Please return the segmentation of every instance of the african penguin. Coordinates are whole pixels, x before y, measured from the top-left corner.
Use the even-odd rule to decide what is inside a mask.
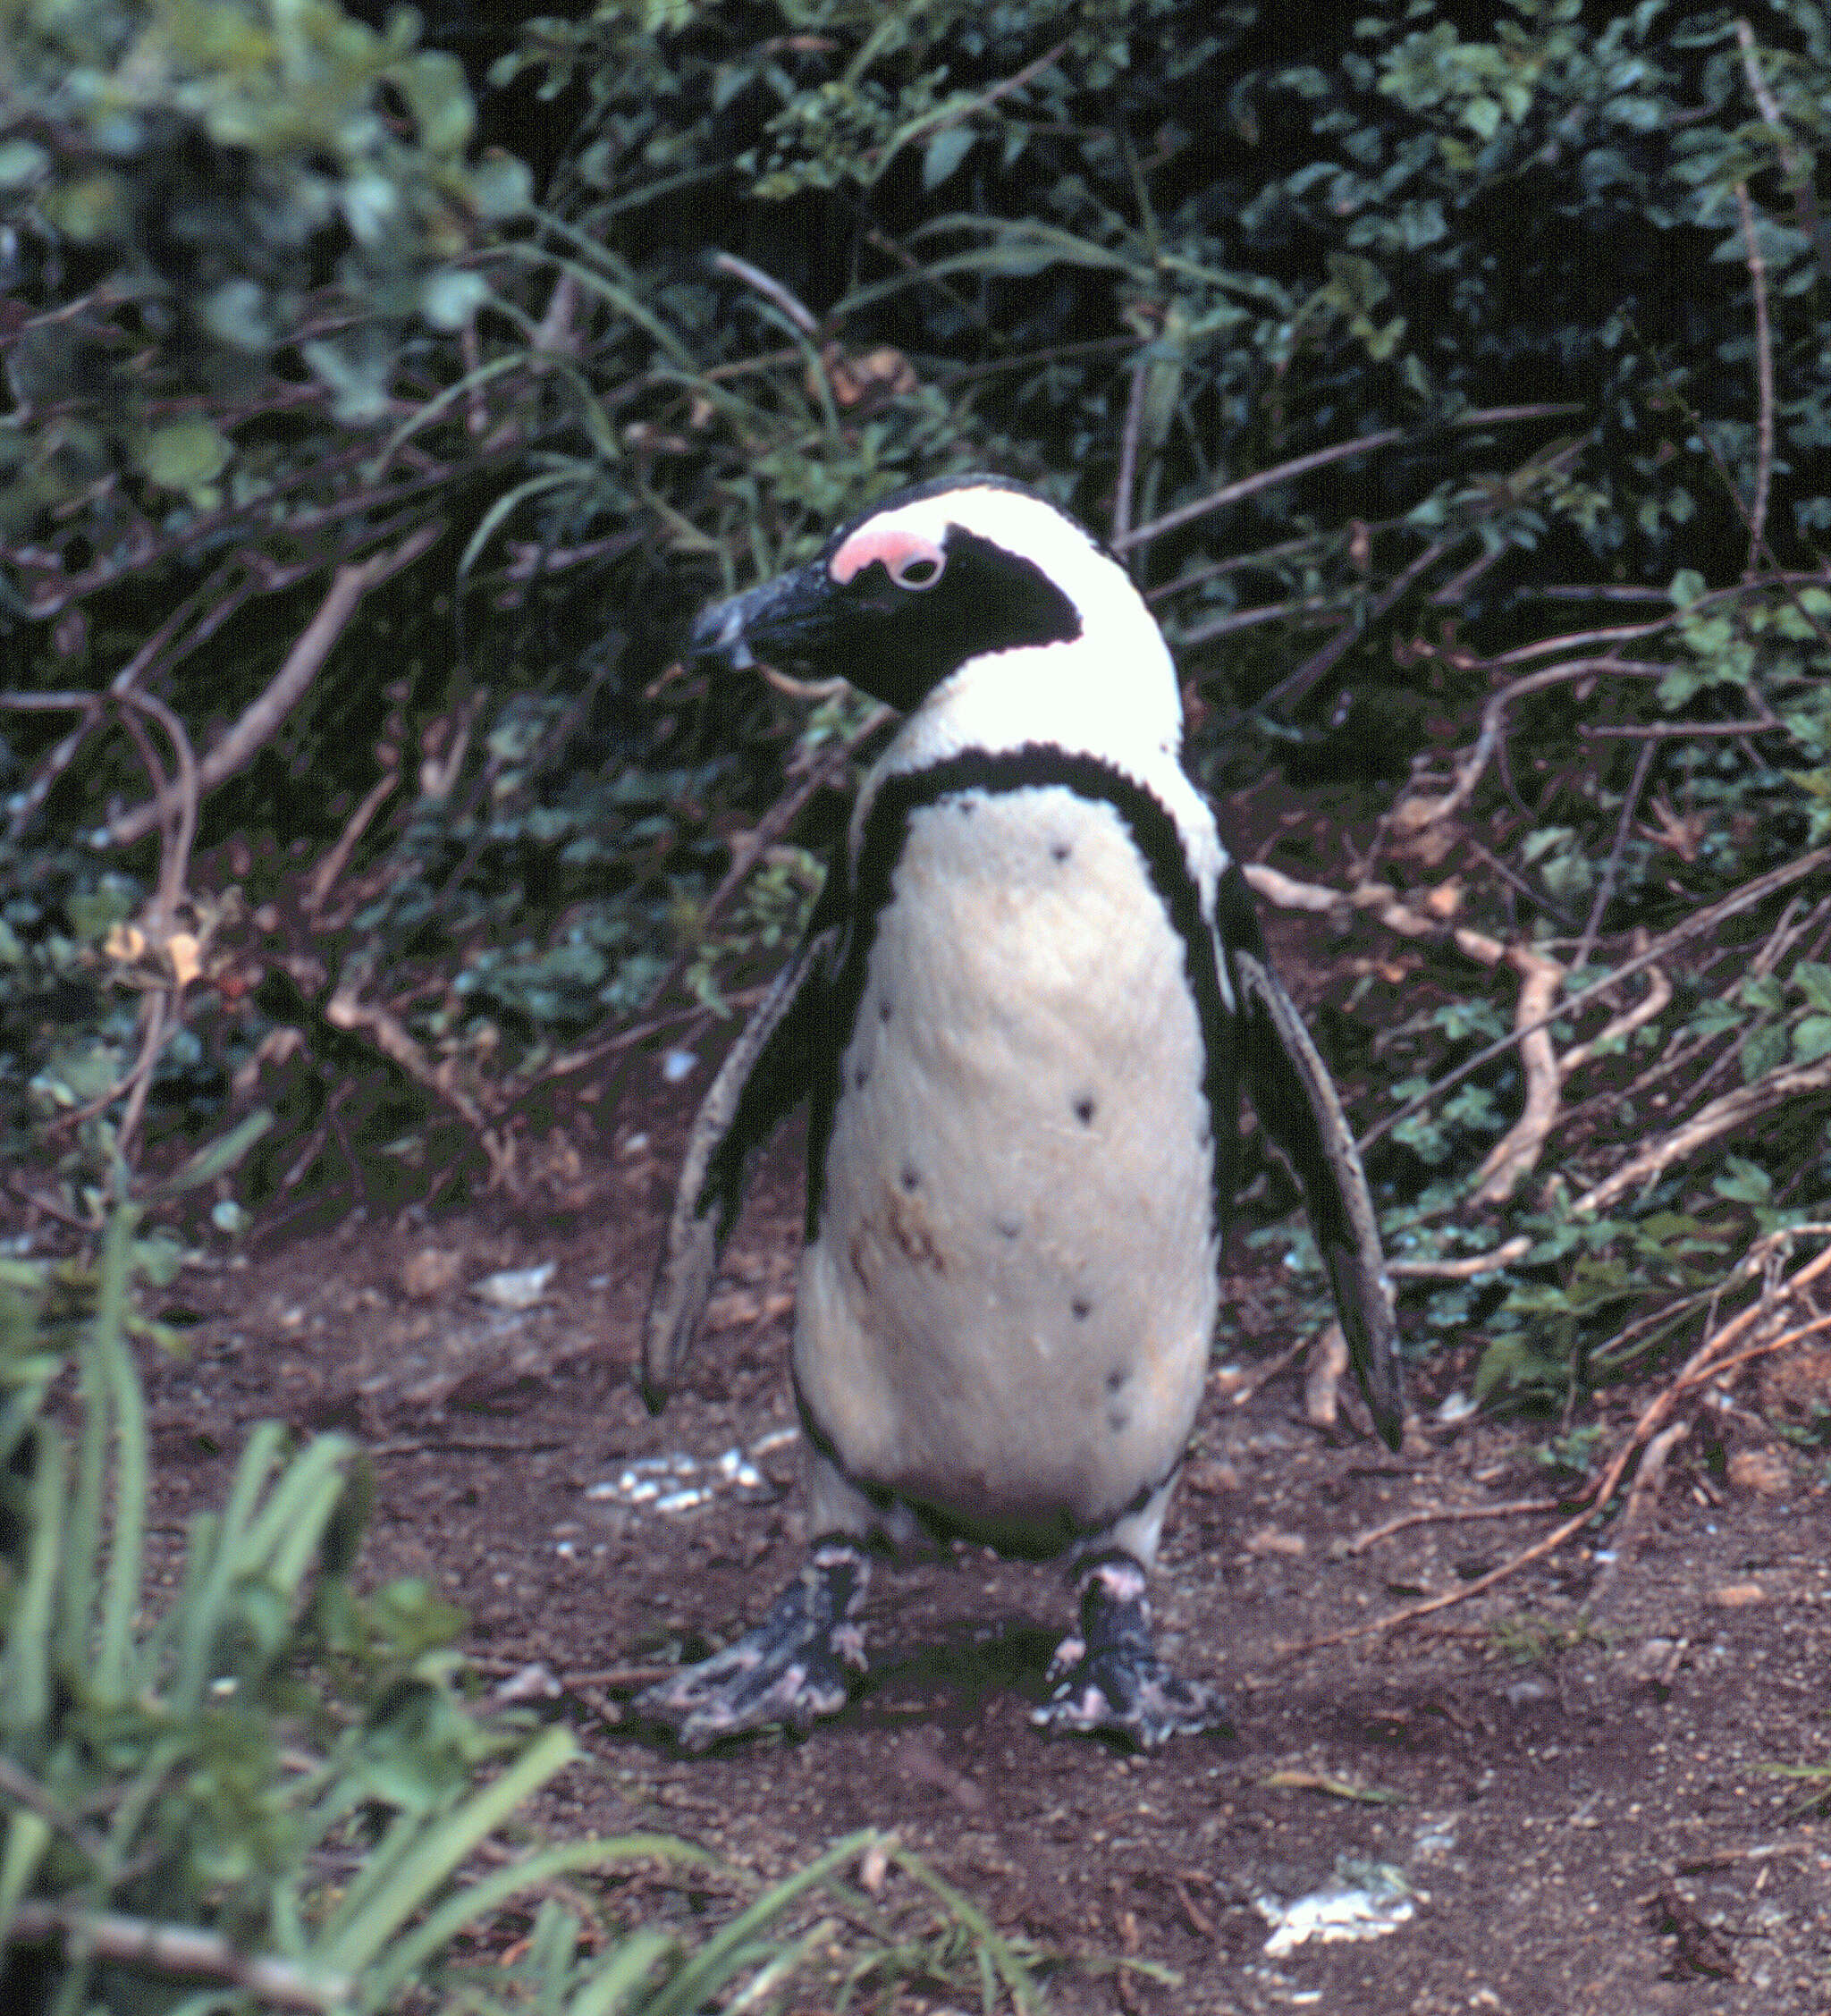
[[[695,1121],[645,1336],[641,1388],[658,1409],[693,1338],[755,1151],[804,1095],[811,1101],[805,1236],[792,1354],[812,1546],[808,1565],[760,1626],[637,1700],[692,1748],[773,1721],[804,1726],[845,1705],[873,1546],[901,1550],[960,1536],[1025,1557],[1067,1556],[1079,1582],[1079,1624],[1058,1649],[1042,1725],[1109,1732],[1143,1746],[1226,1720],[1214,1690],[1171,1673],[1152,1650],[1144,1585],[1206,1375],[1234,1167],[1239,1081],[1299,1177],[1372,1417],[1395,1446],[1404,1417],[1390,1293],[1363,1171],[1323,1065],[1269,966],[1245,884],[1182,761],[1179,684],[1160,631],[1125,571],[1073,519],[1019,484],[968,476],[904,490],[840,528],[811,563],[702,613],[688,648],[696,662],[844,679],[907,716],[866,779],[800,949],[730,1052]]]

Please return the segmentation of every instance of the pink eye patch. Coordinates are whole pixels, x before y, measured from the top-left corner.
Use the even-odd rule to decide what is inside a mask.
[[[882,562],[892,579],[901,586],[914,589],[926,588],[940,578],[946,561],[942,548],[932,540],[907,527],[875,522],[860,527],[834,554],[829,565],[830,577],[838,584],[846,585],[874,562]]]

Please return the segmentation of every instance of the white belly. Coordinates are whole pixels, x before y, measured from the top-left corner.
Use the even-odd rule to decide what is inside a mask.
[[[1118,1513],[1174,1465],[1194,1419],[1218,1303],[1211,1121],[1204,1088],[1205,1046],[1187,982],[1185,948],[1117,811],[1051,787],[947,800],[916,812],[878,925],[828,1149],[821,1225],[804,1258],[794,1353],[800,1390],[851,1475],[1006,1544],[1048,1551]]]

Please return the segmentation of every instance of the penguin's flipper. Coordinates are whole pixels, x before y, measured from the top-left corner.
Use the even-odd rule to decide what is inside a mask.
[[[721,1251],[738,1216],[750,1158],[810,1089],[839,927],[822,917],[828,902],[823,893],[803,942],[733,1043],[701,1105],[690,1131],[674,1202],[645,1316],[637,1384],[651,1413],[660,1413],[691,1346],[714,1279]]]
[[[1399,1447],[1405,1411],[1393,1297],[1371,1200],[1357,1148],[1328,1071],[1300,1016],[1269,962],[1245,878],[1232,865],[1221,881],[1219,907],[1220,933],[1237,991],[1245,1077],[1259,1120],[1291,1166],[1303,1189],[1313,1232],[1329,1278],[1354,1371],[1378,1430],[1391,1448]]]

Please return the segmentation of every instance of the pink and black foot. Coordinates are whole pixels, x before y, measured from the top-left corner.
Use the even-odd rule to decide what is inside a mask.
[[[1113,1734],[1146,1750],[1174,1735],[1230,1728],[1222,1697],[1205,1683],[1181,1679],[1159,1658],[1152,1648],[1144,1568],[1128,1554],[1115,1549],[1085,1562],[1079,1577],[1080,1625],[1057,1649],[1047,1676],[1054,1687],[1048,1701],[1032,1714],[1034,1723],[1053,1732]]]
[[[723,1739],[780,1723],[805,1733],[815,1720],[839,1713],[849,1699],[849,1674],[862,1672],[865,1664],[862,1631],[856,1620],[868,1586],[869,1561],[862,1550],[848,1542],[833,1539],[817,1543],[799,1576],[780,1598],[764,1621],[721,1652],[641,1692],[631,1704],[636,1717],[665,1724],[688,1750],[701,1750]]]

